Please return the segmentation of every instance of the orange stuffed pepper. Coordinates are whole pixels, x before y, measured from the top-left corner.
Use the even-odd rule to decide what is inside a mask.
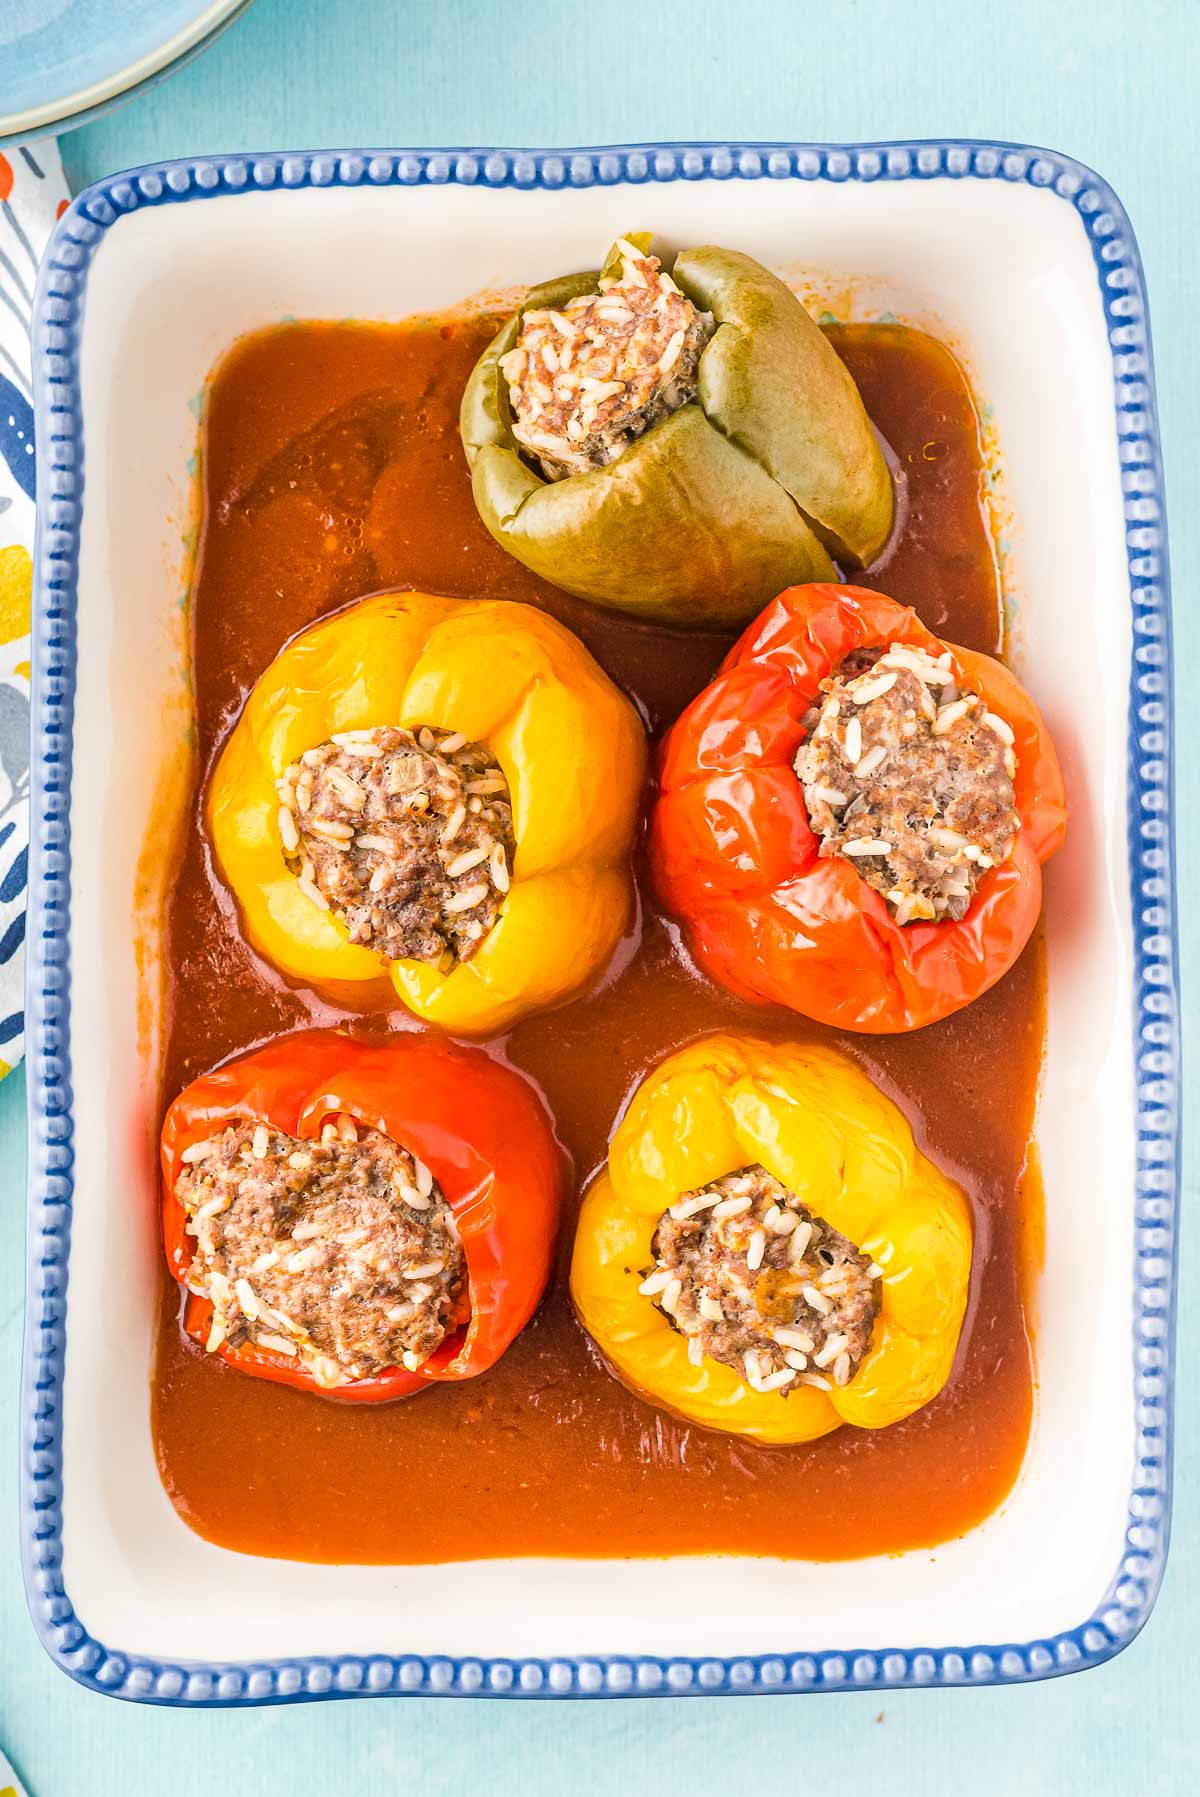
[[[546,1108],[526,1081],[479,1050],[414,1033],[372,1047],[328,1030],[279,1039],[192,1082],[169,1107],[161,1137],[164,1242],[171,1274],[187,1292],[183,1326],[191,1337],[227,1363],[255,1376],[354,1402],[385,1401],[487,1372],[533,1314],[548,1278],[561,1198],[562,1163]]]
[[[772,602],[735,645],[711,685],[687,708],[666,738],[650,839],[655,882],[701,964],[719,983],[750,999],[780,1003],[833,1026],[867,1032],[902,1032],[940,1020],[980,996],[1013,965],[1037,923],[1042,903],[1042,865],[1062,843],[1067,807],[1058,760],[1037,706],[1012,674],[994,658],[940,642],[906,607],[868,590],[823,584],[791,588]]]

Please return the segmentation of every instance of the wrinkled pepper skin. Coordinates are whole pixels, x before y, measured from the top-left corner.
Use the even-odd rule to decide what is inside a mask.
[[[638,1089],[612,1141],[607,1165],[585,1196],[575,1241],[570,1290],[582,1324],[621,1379],[651,1400],[700,1425],[778,1445],[810,1441],[846,1423],[871,1430],[897,1422],[933,1400],[950,1375],[966,1307],[972,1258],[972,1225],[963,1192],[916,1149],[906,1118],[856,1066],[832,1049],[720,1034],[694,1041],[659,1065]],[[885,1267],[871,1348],[845,1388],[794,1387],[789,1394],[756,1392],[731,1368],[706,1356],[698,1367],[688,1359],[686,1339],[637,1288],[653,1261],[652,1238],[661,1215],[684,1194],[752,1163],[760,1163],[818,1215]]]
[[[217,763],[207,803],[216,859],[241,908],[247,933],[258,951],[290,977],[321,990],[354,984],[360,994],[394,991],[420,1019],[460,1035],[498,1034],[523,1015],[562,1003],[589,982],[616,948],[632,916],[633,896],[628,860],[645,776],[645,735],[635,711],[570,632],[533,607],[393,591],[362,600],[305,630],[285,646],[257,683]],[[516,844],[511,886],[495,924],[474,956],[446,971],[414,959],[386,964],[375,952],[350,942],[342,923],[307,900],[283,859],[275,781],[306,749],[344,731],[385,725],[447,728],[489,745],[509,782]]]
[[[737,642],[709,687],[684,711],[662,745],[659,797],[651,824],[650,853],[654,882],[668,908],[681,919],[691,952],[718,983],[748,999],[779,1003],[835,1027],[870,1033],[902,1032],[938,1021],[977,999],[1011,968],[1037,924],[1042,902],[1042,865],[1063,841],[1068,810],[1056,753],[1035,703],[1009,671],[992,658],[936,640],[910,609],[866,589],[820,584],[791,589],[773,601]],[[1014,790],[1020,824],[1008,859],[982,876],[963,919],[898,925],[881,896],[840,856],[822,859],[792,765],[821,682],[853,649],[903,642],[936,655],[951,647],[957,677],[1013,728],[1017,763]]]
[[[784,283],[746,255],[711,247],[682,252],[670,272],[698,309],[713,313],[717,326],[700,359],[698,398],[648,430],[607,467],[549,483],[524,460],[512,432],[507,386],[498,361],[515,344],[525,310],[559,307],[596,289],[597,270],[535,286],[477,364],[464,393],[460,421],[476,507],[495,540],[532,571],[572,594],[652,620],[709,628],[741,624],[788,583],[836,577],[833,558],[848,566],[869,565],[888,539],[894,510],[890,475],[854,382],[820,329]]]
[[[341,1401],[376,1402],[409,1396],[436,1383],[472,1378],[493,1366],[531,1317],[548,1279],[561,1202],[563,1163],[546,1109],[526,1080],[477,1049],[455,1045],[426,1034],[402,1034],[374,1047],[329,1030],[283,1037],[194,1081],[172,1102],[161,1135],[164,1241],[170,1273],[184,1288],[194,1247],[175,1188],[187,1147],[229,1124],[258,1121],[300,1139],[316,1138],[326,1117],[341,1112],[390,1136],[429,1165],[453,1212],[467,1260],[468,1319],[416,1372],[397,1367],[329,1391],[287,1357],[257,1346],[221,1344],[217,1356],[246,1373]],[[190,1338],[205,1343],[213,1309],[207,1298],[189,1294],[183,1324]]]

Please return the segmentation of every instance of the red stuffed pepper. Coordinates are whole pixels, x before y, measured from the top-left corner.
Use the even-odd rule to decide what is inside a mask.
[[[750,999],[777,1002],[837,1027],[877,1033],[911,1030],[943,1018],[979,997],[1011,967],[1034,929],[1042,901],[1042,866],[1063,839],[1067,808],[1057,757],[1036,705],[1011,673],[991,657],[942,643],[911,610],[864,588],[817,584],[789,589],[772,602],[735,645],[713,681],[682,714],[664,743],[650,851],[656,883],[701,964],[722,985]]]
[[[373,1047],[328,1030],[283,1037],[192,1082],[168,1109],[161,1140],[164,1236],[170,1271],[186,1292],[185,1332],[223,1360],[253,1375],[346,1400],[379,1401],[407,1396],[436,1382],[469,1379],[492,1366],[530,1319],[548,1278],[561,1196],[561,1160],[547,1112],[527,1082],[483,1053],[423,1035],[400,1035]]]

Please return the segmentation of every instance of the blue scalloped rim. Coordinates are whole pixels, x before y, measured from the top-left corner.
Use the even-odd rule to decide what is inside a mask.
[[[41,269],[34,324],[39,508],[34,619],[32,863],[27,991],[30,1150],[21,1517],[27,1595],[35,1626],[52,1659],[75,1679],[95,1690],[137,1701],[200,1707],[390,1694],[580,1697],[817,1691],[1002,1684],[1042,1679],[1103,1662],[1121,1650],[1146,1621],[1161,1582],[1169,1536],[1178,1159],[1179,1012],[1171,774],[1171,630],[1164,498],[1146,298],[1138,248],[1121,202],[1101,178],[1063,155],[1015,145],[942,141],[840,146],[712,143],[548,151],[484,149],[243,155],[169,162],[124,173],[87,188],[60,221]],[[128,211],[268,188],[463,184],[526,189],[699,180],[898,181],[969,177],[1025,183],[1053,192],[1076,211],[1092,247],[1112,351],[1134,639],[1130,674],[1128,795],[1131,897],[1135,939],[1135,1061],[1138,1094],[1133,1363],[1137,1433],[1123,1555],[1094,1613],[1074,1629],[1045,1640],[938,1649],[749,1656],[728,1660],[602,1655],[513,1661],[404,1655],[164,1665],[91,1638],[62,1581],[61,1416],[72,1183],[69,782],[74,688],[77,552],[85,474],[77,356],[89,263],[107,232]]]

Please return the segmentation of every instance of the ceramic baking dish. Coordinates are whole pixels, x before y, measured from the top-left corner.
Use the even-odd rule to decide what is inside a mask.
[[[32,1616],[49,1653],[80,1682],[127,1698],[196,1705],[377,1693],[591,1695],[823,1690],[1031,1680],[1105,1660],[1139,1630],[1161,1579],[1168,1530],[1176,1150],[1177,1006],[1170,800],[1170,631],[1165,527],[1145,291],[1129,219],[1104,181],[1060,155],[1012,146],[960,142],[858,146],[682,145],[543,153],[483,150],[231,156],[165,164],[110,178],[81,195],[57,227],[41,274],[35,331],[39,489],[29,990],[30,1213],[21,1526]],[[1049,1041],[1038,1135],[1047,1198],[1044,1258],[1035,1302],[1037,1409],[1022,1475],[1002,1510],[959,1541],[890,1558],[818,1565],[725,1557],[705,1563],[703,1609],[674,1602],[680,1570],[669,1561],[505,1561],[437,1567],[329,1567],[247,1558],[205,1543],[180,1521],[158,1481],[149,1423],[149,1370],[160,1251],[156,1236],[157,941],[143,845],[181,813],[188,724],[185,615],[198,394],[231,339],[284,316],[395,318],[588,262],[596,245],[637,224],[678,242],[728,241],[790,274],[843,318],[894,317],[936,330],[963,357],[987,420],[1015,654],[1064,755],[1073,830],[1048,879]]]

